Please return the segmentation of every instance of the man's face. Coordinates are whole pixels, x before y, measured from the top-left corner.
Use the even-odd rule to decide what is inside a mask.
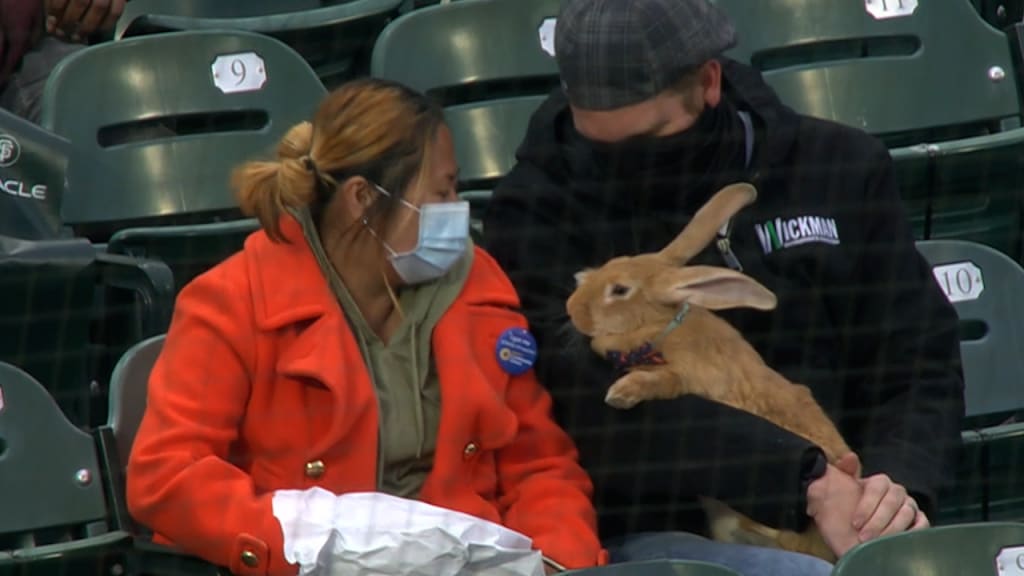
[[[666,136],[679,133],[691,127],[695,123],[705,105],[717,106],[720,99],[721,66],[717,61],[711,61],[698,68],[698,80],[684,91],[675,88],[667,90],[650,99],[627,106],[610,110],[586,110],[570,106],[577,131],[587,139],[599,142],[614,143],[638,136]]]

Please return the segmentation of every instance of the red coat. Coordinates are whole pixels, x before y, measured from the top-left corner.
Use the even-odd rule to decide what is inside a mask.
[[[158,533],[158,539],[244,575],[292,575],[297,569],[283,558],[283,535],[271,505],[273,490],[319,486],[336,494],[376,489],[378,418],[375,392],[354,337],[295,221],[286,217],[282,229],[291,243],[273,244],[262,231],[248,238],[244,250],[183,288],[163,350],[150,379],[147,408],[127,467],[127,501],[132,516]],[[591,485],[569,437],[550,419],[550,396],[539,386],[532,372],[511,378],[498,364],[495,352],[497,336],[510,327],[526,327],[513,287],[490,256],[478,249],[464,289],[433,330],[433,351],[441,388],[441,417],[434,466],[420,493],[422,501],[497,522],[531,537],[537,550],[573,569],[607,562],[596,533],[596,516],[590,500]]]

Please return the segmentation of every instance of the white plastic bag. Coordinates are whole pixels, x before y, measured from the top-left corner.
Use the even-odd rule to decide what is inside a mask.
[[[303,491],[277,491],[273,498],[274,513],[283,528],[286,560],[300,566],[299,576],[467,576],[481,574],[500,576],[544,576],[541,553],[531,549],[531,540],[523,535],[491,522],[417,501],[400,498],[381,493],[355,493],[338,496],[318,487]]]

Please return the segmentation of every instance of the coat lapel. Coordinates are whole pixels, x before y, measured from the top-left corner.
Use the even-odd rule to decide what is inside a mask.
[[[441,419],[435,465],[456,464],[462,461],[467,443],[472,442],[484,450],[504,445],[512,439],[518,427],[516,416],[505,403],[504,394],[510,381],[509,376],[497,366],[496,347],[498,335],[503,331],[518,325],[515,321],[519,316],[507,309],[518,305],[510,285],[501,282],[504,276],[490,257],[480,249],[474,254],[474,264],[462,292],[438,323],[433,334],[433,351],[441,388]]]
[[[334,398],[328,432],[312,447],[313,452],[326,452],[338,438],[344,437],[346,427],[359,420],[360,412],[375,402],[373,385],[352,331],[296,221],[289,215],[281,220],[281,229],[286,242],[274,243],[263,233],[253,234],[246,243],[257,325],[260,330],[279,333],[275,371],[280,377],[311,381],[330,390]]]

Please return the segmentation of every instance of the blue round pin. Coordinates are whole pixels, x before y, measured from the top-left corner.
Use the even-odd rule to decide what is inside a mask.
[[[516,327],[504,331],[498,338],[496,349],[496,354],[499,365],[508,374],[515,376],[525,373],[534,365],[537,357],[537,344],[531,333],[525,329]]]

